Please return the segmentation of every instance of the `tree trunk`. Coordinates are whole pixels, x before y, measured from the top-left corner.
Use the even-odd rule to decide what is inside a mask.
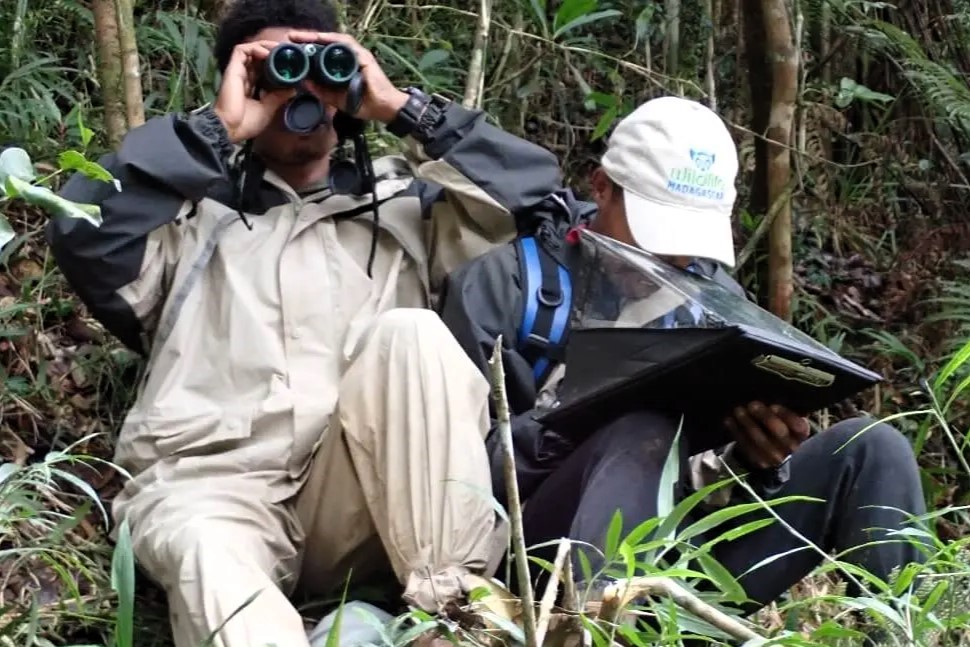
[[[771,77],[771,105],[766,135],[768,139],[766,164],[767,203],[772,206],[779,200],[784,202],[779,206],[769,234],[769,308],[777,316],[790,322],[793,287],[791,212],[791,202],[788,189],[791,175],[791,145],[798,84],[798,59],[790,19],[785,0],[763,0],[763,15],[765,30],[765,49],[770,61]]]
[[[122,69],[124,93],[128,128],[136,128],[144,123],[145,119],[139,57],[135,30],[132,0],[115,0]]]
[[[668,75],[679,78],[678,74],[680,62],[680,24],[681,0],[665,0],[666,24],[665,53],[665,70]]]
[[[770,69],[765,48],[765,22],[763,16],[762,0],[744,0],[741,8],[743,25],[743,50],[747,65],[749,90],[748,104],[750,108],[751,129],[754,134],[755,168],[753,174],[749,208],[753,214],[766,214],[769,208],[767,194],[766,170],[767,146],[764,138],[768,125],[771,106],[771,94]]]
[[[114,148],[119,145],[126,132],[126,121],[125,108],[122,96],[122,75],[117,16],[113,0],[92,0],[92,9],[94,18],[98,55],[98,75],[104,108],[104,116],[105,128],[109,145]]]

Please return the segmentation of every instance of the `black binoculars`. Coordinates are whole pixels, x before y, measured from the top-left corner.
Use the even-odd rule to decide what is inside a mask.
[[[323,86],[340,87],[349,84],[359,70],[359,64],[354,51],[347,46],[339,43],[321,45],[310,43],[297,44],[283,43],[278,45],[271,51],[264,64],[264,83],[269,88],[276,89],[294,87],[306,79],[313,81]]]
[[[323,45],[311,43],[281,43],[273,48],[264,63],[261,84],[265,89],[280,89],[298,86],[307,79],[325,87],[338,88],[347,87],[347,110],[351,115],[356,113],[363,98],[363,80],[359,72],[359,62],[355,53],[350,47],[340,43],[332,43]],[[313,94],[305,91],[300,93],[289,102],[284,111],[284,124],[289,131],[300,133],[309,133],[326,121],[325,108]]]

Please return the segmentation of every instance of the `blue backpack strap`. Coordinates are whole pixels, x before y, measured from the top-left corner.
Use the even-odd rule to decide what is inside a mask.
[[[520,237],[515,241],[519,263],[523,297],[522,317],[519,328],[518,349],[532,367],[537,388],[545,380],[555,363],[563,361],[565,341],[567,337],[572,295],[571,279],[568,271],[532,237]]]

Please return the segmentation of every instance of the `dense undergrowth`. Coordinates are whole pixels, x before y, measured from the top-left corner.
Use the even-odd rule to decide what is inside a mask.
[[[801,42],[807,69],[799,94],[795,203],[796,324],[836,349],[882,373],[888,382],[853,405],[889,419],[910,437],[920,459],[930,514],[901,541],[928,540],[931,558],[921,572],[906,569],[891,582],[881,582],[830,557],[816,575],[757,618],[759,634],[788,634],[784,644],[858,645],[854,625],[882,625],[885,644],[956,645],[970,623],[968,478],[965,450],[970,422],[966,391],[970,351],[970,227],[967,223],[970,121],[968,10],[963,0],[893,5],[846,0],[811,0],[795,4],[809,27],[825,16],[837,38],[826,41],[809,28]],[[168,645],[164,602],[159,592],[135,574],[123,533],[117,547],[106,539],[108,504],[125,476],[110,465],[113,432],[131,397],[141,363],[104,334],[67,288],[44,245],[42,227],[52,213],[12,194],[0,199],[12,239],[0,251],[0,573],[0,645]],[[640,1],[558,4],[582,9],[575,18],[612,8],[635,22],[608,14],[573,25],[538,1],[496,3],[486,62],[484,108],[504,127],[555,150],[579,190],[611,121],[641,99],[676,90],[700,98],[705,66],[715,70],[718,108],[733,125],[745,165],[737,224],[739,248],[748,245],[761,217],[747,210],[753,145],[737,14],[728,0],[716,4],[713,23],[685,2],[678,68],[661,73],[665,25],[662,5]],[[16,0],[0,7],[0,142],[30,151],[39,185],[56,188],[63,175],[106,148],[93,45],[75,35],[93,33],[91,12],[78,0]],[[471,2],[393,3],[374,0],[348,9],[347,23],[376,51],[394,81],[461,96],[476,22]],[[211,25],[192,3],[158,0],[139,4],[137,21],[147,116],[194,107],[211,99],[215,78],[210,47]],[[690,540],[690,525],[660,545],[643,542],[644,526],[627,538],[613,536],[609,552],[618,574],[658,574],[658,560],[674,542]],[[687,617],[661,595],[651,610],[665,620],[661,634],[621,629],[622,640],[634,645],[675,644],[686,631],[718,636],[712,627]],[[702,572],[688,572],[684,558],[663,571],[686,587],[697,577],[711,579],[719,592],[702,596],[712,606],[738,600],[738,583],[706,558]],[[737,275],[755,295],[764,295],[764,246],[757,243]],[[390,645],[405,642],[425,619],[414,613],[386,638]],[[859,579],[868,595],[848,600],[838,580]],[[590,623],[596,644],[609,644],[610,628]],[[668,507],[666,523],[672,526],[687,510]],[[715,56],[708,61],[705,45],[713,36]]]

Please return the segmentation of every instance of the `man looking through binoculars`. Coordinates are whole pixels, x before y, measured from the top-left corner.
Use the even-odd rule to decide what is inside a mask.
[[[285,27],[269,27],[259,32],[257,40],[240,44],[233,49],[224,73],[223,84],[213,109],[225,126],[230,140],[233,144],[252,139],[254,143],[253,150],[292,186],[300,186],[324,178],[329,168],[329,153],[336,141],[336,132],[331,128],[317,128],[310,132],[296,132],[286,127],[283,107],[298,95],[297,87],[271,88],[262,92],[260,98],[252,98],[262,76],[261,67],[279,43],[338,43],[346,46],[356,55],[359,73],[364,82],[365,89],[359,108],[353,116],[364,121],[392,122],[411,96],[391,83],[371,53],[350,36],[338,33],[293,30]],[[325,106],[327,119],[331,122],[337,109],[346,107],[348,90],[345,86],[329,87],[309,80],[300,89],[313,95]]]
[[[197,647],[224,623],[214,644],[232,647],[307,646],[306,630],[289,594],[338,594],[351,570],[355,579],[392,571],[407,601],[432,613],[465,596],[479,574],[491,575],[496,516],[487,495],[491,476],[483,439],[489,429],[488,384],[429,306],[449,270],[534,226],[530,212],[562,182],[555,155],[486,123],[484,113],[392,84],[370,52],[336,29],[334,10],[319,0],[236,0],[220,25],[215,49],[223,79],[216,102],[193,113],[158,116],[128,134],[118,151],[101,160],[123,187],[75,174],[62,190],[63,197],[100,206],[104,223],[98,228],[76,219],[52,219],[47,236],[60,269],[93,315],[121,341],[147,357],[147,369],[119,434],[115,460],[133,476],[112,504],[115,521],[128,520],[137,562],[167,591],[176,646]],[[404,155],[373,160],[373,186],[360,192],[336,190],[332,153],[341,140],[338,109],[360,121],[382,121],[407,147]],[[319,84],[313,74],[290,88],[265,87],[264,62],[280,42],[346,45],[357,60],[356,74],[334,85]],[[354,169],[369,166],[358,148]]]

